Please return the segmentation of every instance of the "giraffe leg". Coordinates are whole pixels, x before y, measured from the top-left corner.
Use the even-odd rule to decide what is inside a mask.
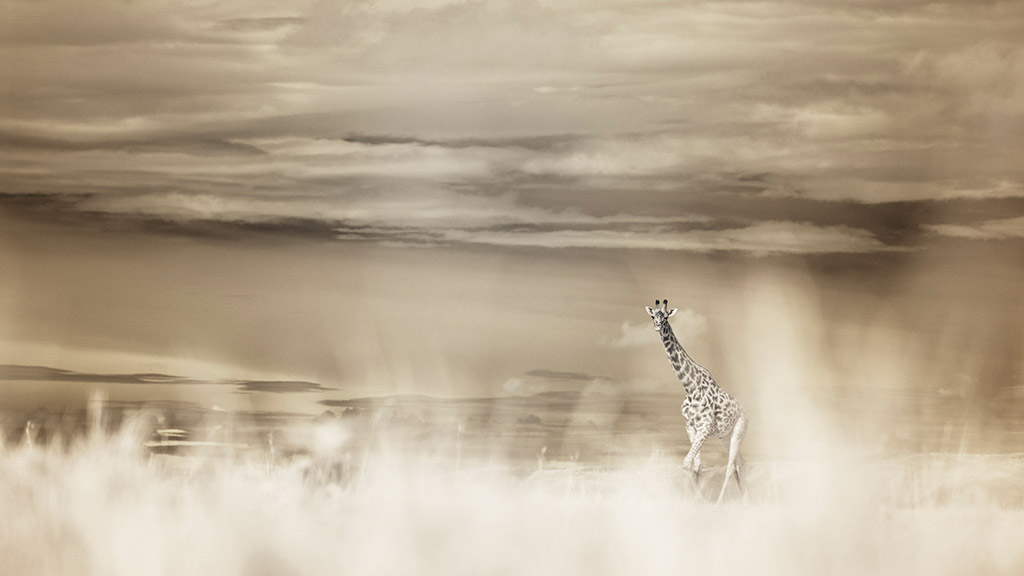
[[[736,479],[738,487],[740,488],[741,493],[745,493],[741,481],[741,470],[745,476],[745,460],[740,452],[736,455],[735,468],[733,473]],[[726,450],[728,452],[731,446],[731,434],[728,439],[724,438],[721,439]]]
[[[700,455],[700,451],[706,439],[707,434],[699,431],[687,424],[687,432],[690,438],[691,443],[691,447],[687,455],[684,460],[683,468],[692,472],[691,481],[695,493],[700,497],[699,482],[699,477],[701,462]]]
[[[740,447],[744,438],[747,424],[745,415],[741,414],[738,418],[734,425],[731,436],[728,461],[724,482],[717,501],[720,504],[723,500],[730,479],[735,473],[737,480],[737,484],[742,494],[742,487],[740,484],[737,463]]]

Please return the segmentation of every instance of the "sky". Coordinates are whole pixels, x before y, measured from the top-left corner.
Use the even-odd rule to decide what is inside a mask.
[[[730,390],[769,410],[787,390],[921,389],[993,402],[1024,397],[1024,269],[1024,2],[642,2],[310,1],[96,2],[2,0],[0,4],[0,370],[4,404],[24,408],[82,403],[90,382],[122,397],[187,399],[239,408],[317,412],[321,400],[408,393],[448,396],[498,396],[566,389],[679,392],[643,307],[665,297],[681,310],[672,321],[682,344]]]

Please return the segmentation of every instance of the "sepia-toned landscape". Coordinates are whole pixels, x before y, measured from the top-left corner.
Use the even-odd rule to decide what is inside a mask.
[[[741,1],[523,0],[212,0],[192,3],[44,0],[0,2],[0,575],[639,574],[1021,574],[1024,570],[1024,26],[1022,2]],[[742,406],[748,420],[739,478],[715,504],[725,476],[728,449],[711,437],[695,482],[682,405],[687,394],[646,307],[670,299],[677,342]]]

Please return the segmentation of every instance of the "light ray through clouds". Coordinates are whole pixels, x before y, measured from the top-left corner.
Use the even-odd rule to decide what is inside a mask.
[[[1001,278],[1019,243],[1018,222],[1024,211],[1024,52],[1019,45],[1024,3],[852,2],[825,5],[800,0],[690,4],[602,0],[596,2],[302,1],[287,4],[233,0],[189,5],[46,0],[8,3],[0,20],[0,214],[11,222],[0,255],[6,268],[21,271],[3,286],[7,361],[111,373],[156,371],[201,376],[174,366],[204,358],[218,378],[255,365],[251,379],[321,381],[380,378],[397,388],[454,379],[453,389],[495,386],[536,366],[589,373],[583,350],[568,360],[541,354],[469,369],[462,335],[470,321],[452,310],[499,293],[530,310],[510,309],[481,341],[500,341],[499,328],[527,335],[533,322],[546,326],[545,344],[576,338],[583,313],[601,314],[600,339],[626,338],[619,327],[638,321],[624,301],[642,291],[676,287],[709,322],[709,341],[736,313],[699,295],[743,283],[748,266],[808,266],[816,278],[844,296],[866,290],[883,300],[919,269],[929,269],[952,294],[966,261],[989,266],[976,274]],[[378,291],[406,301],[405,315],[418,327],[446,321],[434,360],[393,358],[392,345],[409,354],[415,341],[376,325]],[[84,362],[122,347],[143,362],[64,365],[55,349]],[[170,336],[134,325],[135,311],[116,308],[129,301],[162,322]],[[243,335],[260,328],[257,317],[283,338],[270,347],[247,342]],[[584,301],[563,304],[571,291],[600,296],[610,311]],[[345,330],[325,327],[313,320],[323,308],[344,321]],[[297,305],[289,291],[313,278],[319,283]],[[257,238],[280,241],[232,248],[216,240]],[[200,279],[229,268],[232,276],[207,283]],[[64,242],[90,249],[67,258]],[[447,289],[452,279],[481,293]],[[304,349],[308,332],[324,337]],[[320,241],[302,248],[293,239]]]
[[[1024,1],[734,0],[695,3],[652,0],[215,0],[187,3],[108,0],[5,0],[0,11],[0,507],[17,521],[0,524],[0,565],[27,574],[480,574],[678,574],[687,572],[1021,574],[1024,369]],[[751,422],[743,447],[745,495],[731,489],[723,507],[699,501],[720,483],[727,450],[709,441],[699,479],[681,468],[690,445],[679,407],[685,396],[644,307],[667,297],[678,310],[671,321],[679,341],[745,409]]]

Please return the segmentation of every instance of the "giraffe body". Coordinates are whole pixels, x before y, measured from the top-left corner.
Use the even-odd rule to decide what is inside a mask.
[[[718,500],[722,501],[730,479],[734,476],[741,491],[740,472],[742,461],[739,451],[745,435],[747,423],[745,412],[739,402],[717,384],[708,370],[689,357],[676,338],[668,320],[677,310],[668,310],[666,299],[663,305],[658,301],[655,308],[646,308],[654,323],[654,327],[661,337],[667,355],[674,371],[686,390],[686,396],[681,406],[681,412],[686,424],[686,429],[692,446],[684,461],[684,468],[692,471],[695,489],[698,485],[700,468],[700,452],[705,441],[711,437],[719,438],[730,449],[725,479]]]

